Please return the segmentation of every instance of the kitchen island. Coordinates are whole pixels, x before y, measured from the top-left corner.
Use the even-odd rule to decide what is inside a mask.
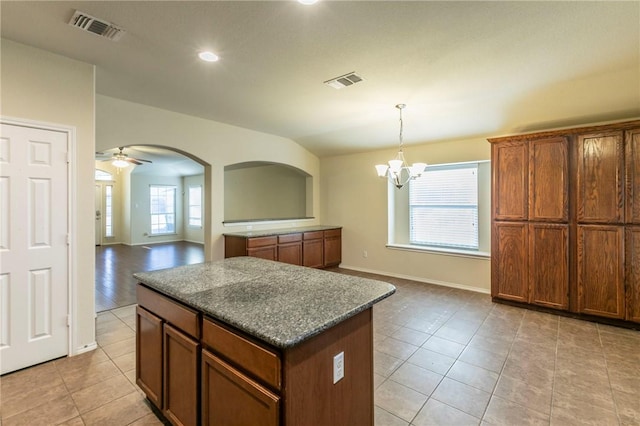
[[[250,257],[235,257],[218,261],[138,274],[137,342],[136,349],[136,381],[156,408],[173,424],[242,425],[373,425],[373,352],[372,305],[394,293],[395,287],[383,282]]]

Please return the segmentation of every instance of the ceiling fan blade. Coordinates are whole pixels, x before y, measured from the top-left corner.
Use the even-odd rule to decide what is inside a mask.
[[[144,164],[140,162],[135,159],[129,158],[125,159],[125,161],[126,161],[136,165],[140,165]]]
[[[152,161],[150,160],[142,159],[138,158],[136,158],[134,159],[141,162],[152,163]]]

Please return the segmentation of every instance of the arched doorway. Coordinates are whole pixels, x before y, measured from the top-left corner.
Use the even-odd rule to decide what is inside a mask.
[[[95,235],[100,237],[100,245],[96,247],[96,280],[95,291],[97,312],[108,310],[136,303],[133,273],[177,266],[204,261],[209,229],[207,203],[211,192],[205,176],[208,164],[186,153],[173,149],[157,146],[133,145],[109,149],[96,154],[96,168],[111,174],[112,181],[100,181],[103,210],[99,212],[103,220],[95,222],[102,228]],[[118,165],[117,160],[127,159],[126,163]],[[107,212],[111,217],[107,222]]]

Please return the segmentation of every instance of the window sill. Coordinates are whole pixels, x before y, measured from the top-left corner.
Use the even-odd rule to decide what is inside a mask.
[[[160,234],[150,234],[146,236],[148,237],[157,237],[174,236],[179,234],[177,233],[164,233]]]
[[[392,244],[390,243],[385,246],[390,249],[399,250],[419,252],[424,252],[432,254],[444,255],[480,259],[490,259],[490,252],[470,250],[453,249],[421,246],[406,244]]]

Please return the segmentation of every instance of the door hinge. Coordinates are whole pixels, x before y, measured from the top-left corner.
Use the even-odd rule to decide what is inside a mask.
[[[69,234],[67,234],[66,239],[66,244],[69,245],[70,245],[71,239],[71,235]]]
[[[70,327],[71,325],[71,315],[67,315],[67,327]]]
[[[67,164],[70,164],[71,162],[71,155],[68,151],[66,154],[66,160]]]

